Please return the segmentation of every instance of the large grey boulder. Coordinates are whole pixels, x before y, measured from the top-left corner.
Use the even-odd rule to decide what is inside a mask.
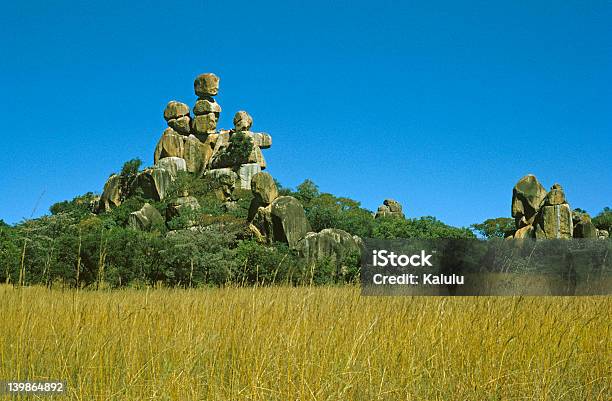
[[[134,180],[129,191],[130,194],[135,194],[140,192],[145,199],[151,199],[156,201],[163,200],[166,196],[174,179],[171,173],[167,170],[158,166],[152,168],[146,169],[139,173]]]
[[[290,248],[295,248],[299,241],[306,236],[307,233],[311,231],[311,227],[306,217],[302,206],[297,199],[290,196],[283,196],[275,199],[270,205],[258,207],[256,210],[253,210],[257,202],[252,202],[249,214],[253,216],[248,219],[250,223],[249,228],[254,235],[256,239],[267,243],[280,242],[288,244]]]
[[[164,120],[168,121],[189,115],[190,109],[189,111],[189,106],[181,102],[175,101],[173,100],[168,103],[164,111]]]
[[[338,262],[342,261],[347,256],[358,254],[361,252],[362,242],[360,238],[352,235],[345,231],[338,229],[329,228],[323,230],[318,233],[311,232],[307,233],[305,237],[298,242],[296,249],[299,255],[305,259],[307,263],[324,259],[329,259]]]
[[[218,94],[219,86],[219,77],[212,73],[205,73],[198,76],[194,81],[194,89],[195,93],[198,97],[205,98],[209,96],[214,96]]]
[[[518,229],[533,223],[535,216],[547,194],[546,190],[540,183],[534,175],[529,174],[521,178],[513,188],[512,205],[512,215],[515,219],[516,228]]]
[[[148,203],[145,203],[143,207],[139,210],[131,213],[128,217],[128,226],[134,229],[145,231],[149,231],[157,226],[161,226],[165,223],[164,219],[158,210],[154,207]]]
[[[310,224],[307,219],[303,208],[299,201],[293,197],[289,196],[282,196],[275,199],[270,206],[270,211],[273,229],[273,240],[277,242],[283,242],[289,245],[290,248],[294,248],[297,244],[299,240],[305,237],[307,233],[312,231]]]
[[[278,196],[278,190],[275,182],[273,178],[269,173],[265,172],[261,172],[254,175],[251,180],[251,190],[253,194],[255,201],[261,206],[265,206],[272,203]]]

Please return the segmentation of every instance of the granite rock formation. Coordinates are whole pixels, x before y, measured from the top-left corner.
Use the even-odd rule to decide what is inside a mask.
[[[561,185],[556,183],[547,192],[534,175],[527,175],[518,181],[513,190],[512,203],[512,216],[515,220],[516,231],[511,238],[520,239],[530,238],[543,239],[594,238],[599,238],[600,236],[589,215],[581,210],[572,210],[567,200],[566,195]]]
[[[402,205],[398,202],[392,199],[386,199],[383,201],[383,205],[379,206],[374,218],[387,217],[398,217],[405,218],[402,209]]]

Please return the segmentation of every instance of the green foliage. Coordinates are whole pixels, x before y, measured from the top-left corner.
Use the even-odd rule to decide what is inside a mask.
[[[426,239],[435,238],[475,238],[475,235],[467,228],[458,228],[446,225],[434,217],[428,216],[417,219],[403,219],[392,217],[384,217],[377,219],[373,229],[373,237],[383,239],[406,238],[422,238]]]
[[[229,139],[229,143],[227,149],[224,151],[222,163],[227,166],[238,166],[245,163],[253,149],[253,143],[250,137],[248,137],[244,132],[241,131],[232,133]]]
[[[596,217],[592,219],[593,224],[599,229],[602,230],[612,231],[612,209],[609,207],[605,207]]]
[[[97,197],[91,192],[89,192],[83,195],[75,197],[72,201],[64,201],[53,204],[49,209],[52,214],[55,215],[62,213],[67,213],[72,215],[77,218],[82,218],[92,213],[91,211],[92,203],[96,201]]]
[[[479,233],[486,238],[502,238],[506,237],[514,232],[515,226],[514,219],[510,218],[498,217],[500,218],[488,219],[481,223],[472,224],[471,228]]]
[[[123,177],[129,177],[134,176],[138,173],[141,166],[142,165],[142,161],[138,158],[134,158],[124,163],[121,170],[120,175]]]

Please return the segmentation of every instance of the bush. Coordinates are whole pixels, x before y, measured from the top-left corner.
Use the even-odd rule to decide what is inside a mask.
[[[488,219],[481,223],[474,224],[470,227],[479,233],[486,238],[503,238],[513,234],[515,230],[515,223],[514,219],[510,218],[498,217],[500,218]]]
[[[386,239],[405,238],[421,238],[425,239],[438,238],[475,238],[475,236],[468,228],[458,228],[446,225],[434,217],[428,216],[417,219],[404,219],[393,217],[383,217],[376,219],[372,234],[374,238]]]
[[[596,217],[592,219],[593,224],[599,229],[602,230],[612,231],[612,209],[606,206]]]

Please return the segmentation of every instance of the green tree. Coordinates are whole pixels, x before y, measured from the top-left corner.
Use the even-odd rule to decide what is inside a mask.
[[[427,216],[417,219],[403,219],[391,217],[384,217],[376,219],[372,233],[374,238],[388,239],[403,238],[421,238],[425,239],[438,238],[475,238],[473,232],[467,228],[458,228],[447,225],[431,216]]]
[[[140,168],[142,164],[142,161],[138,158],[134,158],[124,163],[121,170],[120,175],[123,177],[129,177],[134,176],[138,173]]]
[[[515,228],[515,224],[514,219],[510,218],[500,217],[499,218],[487,219],[482,223],[478,223],[471,225],[471,228],[479,233],[486,238],[503,238],[513,233]]]
[[[612,209],[609,207],[605,207],[596,217],[592,219],[593,224],[599,229],[602,230],[612,231]]]
[[[223,161],[224,165],[237,167],[247,162],[249,156],[253,149],[253,143],[250,137],[249,137],[241,130],[230,135],[228,146],[223,155]]]

